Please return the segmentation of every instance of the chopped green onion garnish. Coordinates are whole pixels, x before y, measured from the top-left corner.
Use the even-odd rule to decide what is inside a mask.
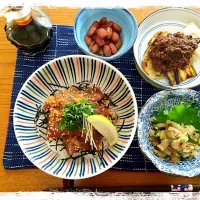
[[[60,120],[59,125],[60,130],[67,130],[71,131],[82,130],[83,126],[83,118],[91,115],[95,114],[94,109],[96,106],[96,104],[94,103],[87,103],[87,99],[83,99],[74,104],[74,102],[65,106],[62,111],[63,115],[62,114],[62,119]]]
[[[188,139],[189,137],[188,142],[190,142],[194,144],[198,144],[196,140],[195,142],[194,138],[193,140],[190,135],[188,135]]]
[[[157,135],[158,131],[159,130],[154,130],[154,135]]]

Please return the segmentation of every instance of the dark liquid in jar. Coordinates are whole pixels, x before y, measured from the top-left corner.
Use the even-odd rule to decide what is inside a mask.
[[[33,19],[26,25],[18,25],[14,20],[10,23],[6,23],[5,28],[7,39],[21,51],[26,55],[34,55],[41,52],[45,51],[46,49],[49,45],[51,41],[51,38],[53,34],[53,28],[48,26],[45,26],[45,22],[41,23],[41,19],[42,20],[44,21],[43,16],[39,16],[35,17],[33,15]]]

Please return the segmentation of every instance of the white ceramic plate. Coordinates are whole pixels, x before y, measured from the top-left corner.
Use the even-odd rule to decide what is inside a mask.
[[[200,61],[194,62],[194,66],[197,72],[197,76],[189,79],[177,85],[170,86],[167,79],[157,80],[152,79],[146,75],[142,68],[142,62],[143,56],[148,46],[148,42],[156,32],[163,31],[167,31],[173,33],[183,30],[190,22],[194,22],[200,28],[200,14],[192,10],[183,8],[164,8],[153,13],[145,18],[139,26],[138,32],[138,36],[133,48],[136,63],[136,67],[141,76],[149,83],[155,87],[160,88],[169,88],[173,89],[182,88],[191,88],[195,87],[199,85],[200,69]]]

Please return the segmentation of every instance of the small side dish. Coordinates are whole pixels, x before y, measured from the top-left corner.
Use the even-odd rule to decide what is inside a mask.
[[[150,140],[153,147],[153,151],[158,157],[163,158],[169,159],[171,162],[176,163],[180,162],[181,159],[187,158],[191,158],[196,156],[200,156],[200,152],[197,151],[200,149],[200,118],[198,115],[198,109],[190,104],[185,104],[181,103],[180,105],[175,106],[170,110],[163,110],[158,112],[158,115],[153,116],[151,119],[153,125],[149,132]]]
[[[90,27],[84,39],[91,52],[98,55],[103,56],[109,57],[112,55],[116,54],[122,45],[122,40],[120,36],[120,32],[122,31],[122,28],[116,23],[112,21],[107,21],[107,19],[108,18],[104,17],[98,22],[99,21],[94,21]]]
[[[152,37],[148,43],[148,47],[143,57],[142,64],[142,69],[150,78],[155,79],[160,79],[167,78],[171,87],[175,84],[179,84],[189,78],[197,76],[197,73],[193,65],[193,64],[200,56],[199,52],[200,34],[200,30],[194,23],[190,23],[182,32],[171,33],[164,31],[158,32]]]
[[[42,126],[46,128],[47,132],[46,140],[50,141],[60,139],[62,140],[70,159],[71,158],[76,158],[71,156],[78,152],[78,157],[90,154],[94,155],[95,153],[99,153],[103,152],[105,147],[109,145],[112,146],[117,142],[118,138],[117,128],[112,124],[117,120],[117,116],[113,108],[113,104],[109,97],[101,92],[100,88],[88,86],[88,84],[81,83],[79,86],[73,86],[60,91],[55,90],[55,92],[45,100],[44,106],[39,106],[38,109],[35,120],[36,124],[40,127]]]

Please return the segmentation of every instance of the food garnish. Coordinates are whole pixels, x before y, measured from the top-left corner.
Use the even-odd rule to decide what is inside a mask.
[[[152,118],[153,123],[164,123],[168,120],[170,120],[180,124],[182,123],[186,125],[193,125],[199,132],[200,130],[200,117],[198,114],[199,111],[197,107],[191,104],[185,104],[181,103],[181,104],[175,106],[170,110],[165,109],[158,111],[158,114]]]
[[[173,33],[163,32],[162,31],[155,34],[148,43],[148,47],[144,55],[142,63],[142,67],[145,73],[153,79],[161,79],[165,77],[169,80],[170,85],[178,84],[189,78],[193,77],[197,75],[196,71],[193,65],[194,60],[195,61],[199,51],[199,47],[200,39],[199,30],[194,23],[188,25],[185,29],[187,31]],[[196,34],[193,32],[199,32]],[[190,29],[191,31],[187,30]]]
[[[121,33],[122,29],[119,24],[112,22],[114,21],[107,21],[107,19],[108,18],[104,17],[98,22],[99,21],[94,21],[90,27],[85,38],[84,37],[85,42],[89,48],[90,51],[95,54],[102,56],[110,57],[112,55],[116,54],[122,45],[122,40],[120,36],[120,31]]]
[[[92,116],[87,117],[87,119],[97,131],[103,135],[107,141],[110,146],[113,146],[118,140],[118,133],[117,129],[109,119],[101,115],[90,115]]]
[[[159,157],[169,159],[171,162],[176,163],[180,162],[181,159],[186,158],[191,158],[196,156],[200,156],[200,153],[198,152],[200,143],[200,117],[198,114],[198,108],[189,104],[185,104],[181,103],[180,105],[175,106],[170,110],[162,109],[164,110],[159,111],[157,115],[151,118],[153,125],[149,132],[151,145],[152,143],[154,153]]]
[[[83,123],[84,117],[86,118],[87,116],[95,114],[94,109],[95,107],[96,109],[96,104],[94,103],[87,103],[87,101],[86,99],[82,99],[76,103],[67,104],[63,109],[62,112],[62,117],[59,123],[59,127],[62,131],[66,129],[70,131],[82,130],[83,128]]]

